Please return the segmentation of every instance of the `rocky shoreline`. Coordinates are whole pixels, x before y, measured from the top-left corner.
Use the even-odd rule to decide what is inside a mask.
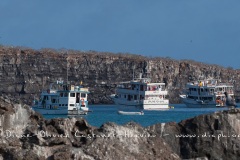
[[[88,52],[69,50],[60,50],[46,49],[36,50],[20,47],[12,47],[0,46],[0,95],[7,95],[19,100],[26,104],[31,104],[34,98],[38,97],[42,90],[47,88],[51,82],[55,82],[60,79],[66,81],[67,79],[73,84],[78,84],[82,81],[84,86],[89,88],[90,92],[89,97],[89,104],[108,104],[113,103],[108,95],[110,95],[115,92],[116,85],[122,81],[128,81],[132,79],[133,71],[137,77],[141,71],[145,77],[148,72],[153,82],[165,82],[169,91],[169,95],[170,103],[180,103],[179,95],[188,81],[197,80],[200,78],[214,78],[219,79],[223,82],[230,82],[234,83],[236,99],[240,100],[240,70],[235,70],[230,67],[226,68],[216,65],[206,64],[189,60],[175,60],[170,58],[152,57],[147,57],[125,53],[120,53],[116,54],[105,52],[88,51]],[[68,79],[67,76],[67,68],[68,70]]]
[[[202,115],[176,123],[174,122],[157,124],[147,127],[143,127],[138,124],[131,122],[123,126],[109,122],[98,128],[91,126],[82,118],[76,118],[56,119],[46,120],[40,115],[31,110],[29,106],[10,102],[13,100],[0,97],[0,129],[1,133],[0,144],[0,159],[51,159],[55,160],[60,159],[140,159],[170,159],[174,160],[179,159],[236,159],[240,156],[240,109],[217,112],[212,114]]]

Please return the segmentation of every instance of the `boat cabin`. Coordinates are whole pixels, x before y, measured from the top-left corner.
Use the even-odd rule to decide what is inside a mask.
[[[76,110],[80,107],[87,107],[88,103],[87,99],[87,95],[89,92],[87,88],[83,88],[80,86],[74,86],[72,85],[70,90],[60,90],[58,91],[59,95],[59,106],[68,106],[68,110]]]
[[[125,99],[129,101],[143,100],[150,99],[161,96],[160,98],[165,98],[165,97],[167,94],[165,83],[150,83],[149,84],[150,80],[146,78],[147,79],[136,80],[129,82],[124,82],[117,86],[117,93],[116,98],[121,98]]]
[[[47,91],[43,91],[41,94],[39,101],[40,102],[35,101],[35,106],[36,104],[39,108],[52,109],[56,109],[59,107],[68,107],[68,110],[76,110],[80,108],[88,107],[87,94],[89,93],[88,88],[84,88],[81,86],[68,85],[64,85],[60,84],[54,89],[52,89],[52,84],[51,86]]]
[[[216,80],[212,80],[210,81],[206,80],[204,81],[192,82],[187,84],[187,97],[190,99],[205,101],[216,101],[217,105],[222,106],[225,104],[226,99],[224,93],[224,92],[228,92],[230,96],[234,97],[233,96],[233,85],[225,83],[218,83],[218,81]]]

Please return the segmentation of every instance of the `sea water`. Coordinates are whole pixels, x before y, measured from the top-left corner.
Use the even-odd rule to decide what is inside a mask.
[[[173,104],[169,106],[174,106],[174,108],[173,109],[165,110],[144,110],[144,115],[122,115],[118,114],[119,106],[113,105],[90,105],[89,108],[92,112],[90,112],[86,115],[76,116],[78,117],[82,117],[86,119],[88,123],[92,126],[100,127],[103,124],[107,122],[114,122],[114,123],[122,125],[133,121],[145,127],[148,126],[158,123],[175,122],[179,122],[183,120],[197,116],[203,114],[209,114],[218,111],[222,110],[226,110],[229,108],[188,108],[183,104]],[[57,118],[68,118],[68,116],[64,115],[44,115],[44,118],[48,119]],[[138,111],[140,110],[135,110]]]

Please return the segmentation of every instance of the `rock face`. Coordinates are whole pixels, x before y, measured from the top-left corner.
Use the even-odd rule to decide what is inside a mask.
[[[109,95],[114,93],[117,82],[132,80],[133,72],[134,69],[134,75],[138,76],[140,72],[143,72],[145,76],[149,73],[153,82],[166,82],[169,91],[170,103],[175,103],[179,102],[179,94],[189,80],[204,78],[216,78],[220,79],[224,82],[233,81],[236,89],[234,93],[239,94],[240,82],[240,70],[236,70],[215,65],[211,65],[185,60],[179,61],[167,58],[154,58],[144,57],[139,55],[102,53],[92,51],[86,52],[68,50],[68,54],[63,50],[58,50],[58,51],[50,49],[35,50],[17,47],[13,48],[0,46],[0,93],[6,95],[12,96],[16,99],[21,99],[24,103],[31,104],[34,97],[39,95],[42,90],[47,88],[51,82],[55,82],[60,79],[66,81],[67,79],[72,83],[78,84],[81,80],[84,86],[90,87],[89,103],[112,103],[110,100]]]
[[[130,122],[124,126],[120,126],[110,122],[103,125],[99,128],[91,126],[82,118],[76,118],[56,119],[46,120],[40,115],[31,110],[28,106],[23,106],[19,104],[10,103],[10,100],[0,97],[0,130],[1,134],[0,141],[0,159],[68,159],[160,159],[195,159],[199,158],[206,159],[238,159],[240,155],[240,122],[240,110],[236,109],[232,110],[217,112],[213,114],[202,115],[176,123],[173,122],[156,124],[148,127],[143,127],[133,122]]]
[[[176,154],[180,155],[183,159],[187,159],[201,157],[205,157],[209,159],[239,159],[240,153],[240,126],[239,122],[240,118],[240,109],[233,109],[233,110],[217,112],[213,114],[205,115],[201,115],[194,118],[182,121],[178,124],[170,123],[165,124],[164,128],[160,128],[162,124],[157,124],[148,128],[155,133],[161,133],[167,136],[163,136],[163,138],[171,147]]]
[[[0,99],[1,108],[0,109],[1,113],[0,124],[1,135],[0,140],[0,159],[54,159],[110,159],[173,159],[171,160],[180,159],[164,141],[158,137],[150,135],[146,129],[134,123],[130,123],[124,126],[118,126],[113,123],[108,123],[99,128],[89,126],[85,120],[80,118],[44,120],[40,115],[36,114],[27,107],[21,107],[21,105],[13,105],[7,102],[3,99]],[[140,137],[140,134],[145,134],[145,137]]]

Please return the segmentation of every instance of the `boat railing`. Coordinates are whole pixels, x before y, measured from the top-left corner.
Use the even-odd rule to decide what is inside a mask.
[[[49,93],[47,94],[52,93],[57,93],[57,90],[51,89],[52,90],[49,89],[41,92],[44,93]]]
[[[229,82],[225,82],[211,81],[206,82],[208,81],[198,81],[196,82],[188,82],[187,85],[190,86],[204,86],[208,87],[221,86],[233,86],[233,84]]]
[[[224,85],[233,86],[233,84],[229,82],[224,83],[220,82],[222,83],[218,83],[217,85]]]
[[[186,92],[187,95],[194,96],[212,96],[216,94],[212,92],[213,93],[210,92],[206,92],[208,93],[204,92],[206,93],[202,92],[198,93],[199,92]]]
[[[224,94],[224,92],[227,92],[229,94],[234,94],[234,92],[232,91],[215,91],[215,94]]]
[[[168,91],[164,90],[166,91],[156,90],[154,91],[145,91],[146,96],[147,95],[156,94],[167,95],[168,93]]]

